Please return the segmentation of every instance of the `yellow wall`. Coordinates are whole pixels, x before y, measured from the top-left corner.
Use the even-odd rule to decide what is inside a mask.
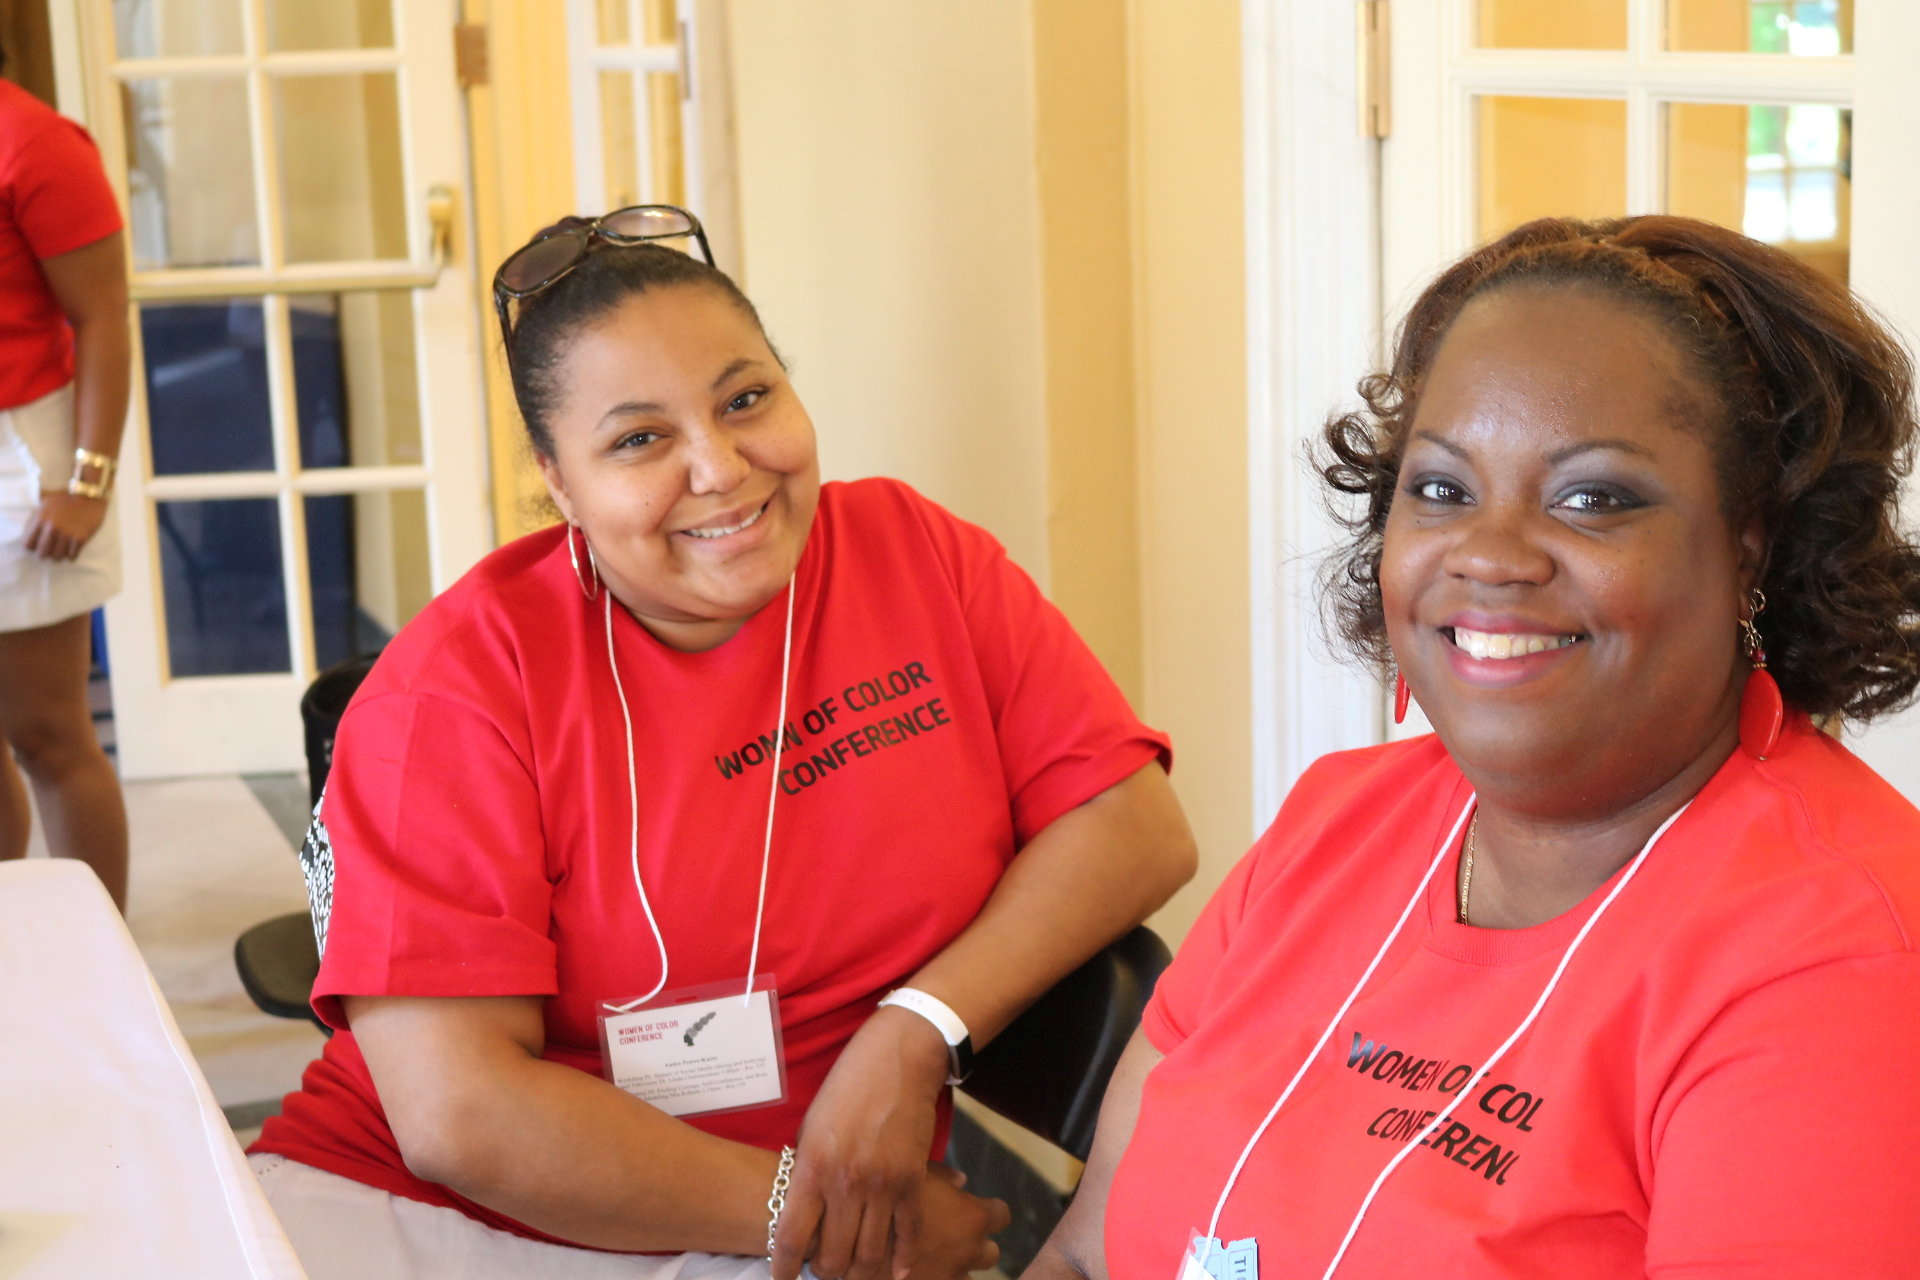
[[[986,0],[960,5],[861,0],[793,4],[785,0],[737,0],[730,10],[746,285],[819,428],[823,473],[828,476],[894,475],[998,535],[1018,562],[1047,584],[1047,445],[1042,354],[1040,259],[1034,150],[1032,32],[1027,0]]]
[[[1142,695],[1138,453],[1134,402],[1131,232],[1126,12],[1108,0],[1044,0],[1034,5],[1036,143],[1041,237],[1048,495],[1047,526],[1053,597],[1135,703]]]
[[[1251,842],[1251,721],[1249,644],[1245,309],[1240,10],[1231,0],[1131,0],[1130,26],[1134,313],[1140,460],[1144,715],[1174,737],[1176,787],[1198,838],[1202,862],[1197,878],[1155,921],[1171,942],[1180,939],[1212,889]]]

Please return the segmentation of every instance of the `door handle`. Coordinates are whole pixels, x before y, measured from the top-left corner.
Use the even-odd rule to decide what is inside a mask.
[[[435,183],[428,188],[426,205],[429,224],[430,250],[435,276],[448,265],[452,259],[456,208],[456,197],[452,187],[444,183]]]

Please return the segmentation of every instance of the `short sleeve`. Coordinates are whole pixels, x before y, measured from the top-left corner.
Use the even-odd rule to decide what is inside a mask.
[[[319,817],[332,862],[332,900],[321,970],[314,989],[314,1008],[331,1026],[343,1027],[339,995],[479,996],[556,994],[556,950],[549,934],[552,893],[534,777],[502,728],[472,705],[444,695],[393,692],[355,701],[342,721]]]
[[[16,153],[10,189],[14,220],[36,259],[47,259],[90,245],[118,231],[122,223],[99,153],[84,128],[62,118],[37,131]]]
[[[1910,1066],[1920,1052],[1920,955],[1901,953],[1829,962],[1770,983],[1726,1009],[1690,1050],[1655,1117],[1646,1273],[1654,1280],[1797,1280],[1836,1276],[1887,1278],[1911,1276],[1920,1257],[1920,1096]]]
[[[975,660],[993,716],[1017,837],[1023,845],[1061,815],[1155,761],[1171,766],[1169,739],[1141,723],[1108,673],[1061,613],[987,531],[960,521],[922,498],[933,534],[951,560]]]
[[[1203,1019],[1211,987],[1222,971],[1222,964],[1245,916],[1257,872],[1275,837],[1271,827],[1237,864],[1207,902],[1168,969],[1160,976],[1141,1021],[1148,1040],[1164,1055],[1190,1036]]]

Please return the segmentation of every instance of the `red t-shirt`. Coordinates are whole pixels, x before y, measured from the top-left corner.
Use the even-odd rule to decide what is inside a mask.
[[[1464,927],[1453,916],[1458,847],[1450,850],[1402,932],[1249,1158],[1215,1233],[1225,1243],[1254,1236],[1263,1277],[1321,1277],[1381,1168],[1465,1086],[1455,1115],[1389,1177],[1362,1222],[1338,1277],[1675,1278],[1909,1277],[1920,1273],[1920,957],[1920,813],[1841,746],[1797,718],[1764,764],[1736,751],[1652,852],[1579,949],[1532,1028],[1483,1079],[1479,1067],[1519,1024],[1611,882],[1570,913],[1534,928],[1504,931]],[[1435,738],[1326,757],[1303,777],[1275,822],[1212,899],[1150,1003],[1144,1031],[1166,1057],[1147,1077],[1135,1135],[1117,1170],[1106,1214],[1106,1256],[1114,1280],[1169,1280],[1192,1231],[1203,1233],[1233,1162],[1381,945],[1468,801],[1469,787]]]
[[[843,1046],[885,995],[972,921],[1016,851],[1057,817],[1168,753],[1166,739],[1142,725],[1084,644],[991,537],[893,481],[826,484],[796,577],[792,672],[759,971],[777,978],[789,1097],[781,1106],[691,1118],[702,1130],[771,1149],[794,1142],[806,1109]],[[335,875],[315,1009],[342,1029],[339,995],[545,996],[546,1058],[599,1073],[598,1001],[641,997],[659,978],[658,952],[632,882],[626,749],[598,603],[583,599],[558,528],[500,548],[394,638],[343,719],[321,812]],[[717,649],[693,654],[668,649],[616,606],[615,641],[632,718],[640,804],[640,872],[667,943],[671,990],[745,977],[760,870],[786,607],[780,597]],[[341,1029],[255,1146],[418,1200],[460,1208],[490,1224],[537,1235],[406,1171],[351,1032]]]
[[[0,409],[26,404],[65,385],[73,376],[72,335],[65,316],[49,287],[39,261],[92,244],[119,230],[123,225],[98,153],[86,131],[14,84],[0,80]]]

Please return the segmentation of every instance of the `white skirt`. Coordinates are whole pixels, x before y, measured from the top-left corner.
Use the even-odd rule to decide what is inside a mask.
[[[766,1280],[771,1271],[766,1260],[695,1253],[667,1256],[610,1253],[541,1242],[492,1228],[454,1209],[418,1202],[274,1154],[255,1154],[248,1159],[310,1280],[561,1280]]]
[[[27,551],[24,542],[29,524],[40,506],[42,489],[63,489],[71,473],[75,447],[74,392],[71,383],[37,400],[0,412],[0,633],[44,627],[92,611],[118,591],[122,575],[113,495],[101,526],[73,561],[52,561]]]

